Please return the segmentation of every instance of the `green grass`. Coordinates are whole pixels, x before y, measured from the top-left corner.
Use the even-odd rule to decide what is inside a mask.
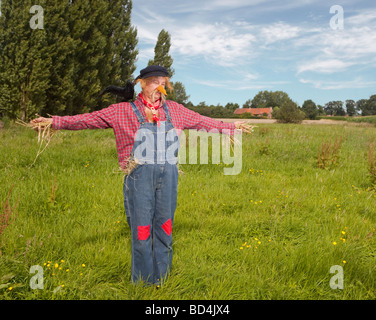
[[[20,198],[15,219],[0,236],[0,299],[273,299],[376,299],[376,246],[374,233],[376,226],[376,193],[372,190],[367,168],[367,150],[369,142],[376,141],[376,128],[346,126],[260,124],[252,136],[243,136],[243,169],[240,175],[228,176],[223,174],[224,165],[182,165],[183,174],[179,178],[178,203],[174,226],[174,253],[172,274],[160,289],[130,285],[130,232],[125,219],[122,190],[123,176],[117,169],[117,154],[112,130],[80,131],[64,131],[55,136],[49,147],[32,166],[37,149],[36,133],[29,129],[13,126],[0,132],[0,201],[5,202],[10,188],[14,186],[9,202],[13,207]],[[318,169],[316,161],[317,153],[322,141],[343,137],[338,164],[329,170]],[[32,276],[29,271],[32,265],[41,265],[44,271],[44,290],[32,290],[28,284]],[[332,276],[329,272],[332,265],[341,265],[344,271],[344,289],[332,290],[329,283]]]

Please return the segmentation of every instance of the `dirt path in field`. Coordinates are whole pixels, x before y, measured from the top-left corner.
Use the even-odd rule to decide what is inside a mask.
[[[340,125],[359,126],[365,126],[363,127],[373,126],[373,124],[367,123],[361,123],[351,122],[336,120],[325,119],[321,119],[319,120],[304,120],[303,119],[302,124],[307,124],[312,125],[316,124],[323,125],[321,124],[332,125]],[[277,123],[277,120],[273,119],[243,119],[219,119],[217,120],[221,120],[225,122],[246,121],[247,123],[256,124],[270,124]]]

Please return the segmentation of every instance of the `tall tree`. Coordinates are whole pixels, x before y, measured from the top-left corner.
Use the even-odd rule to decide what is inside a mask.
[[[46,31],[43,27],[42,21],[38,22],[36,18],[31,22],[33,15],[29,12],[34,3],[29,0],[6,1],[2,0],[2,14],[0,19],[0,105],[3,113],[11,118],[15,118],[19,117],[25,120],[36,113],[40,113],[43,108],[46,104],[46,91],[49,86],[49,70],[51,66],[51,61],[48,54],[47,45],[47,36]],[[38,23],[41,28],[32,28]],[[41,4],[45,3],[41,0]]]
[[[25,119],[33,116],[37,112],[41,114],[73,114],[92,111],[111,102],[111,98],[98,99],[100,93],[108,84],[122,85],[131,78],[135,68],[135,62],[138,52],[136,48],[137,42],[137,31],[131,24],[132,0],[83,0],[77,1],[39,0],[39,7],[43,10],[40,20],[44,21],[41,28],[32,28],[32,21],[39,24],[38,18],[33,20],[34,16],[29,9],[35,4],[30,0],[2,0],[2,13],[0,20],[0,105],[4,113],[12,118],[21,117]]]
[[[346,111],[349,116],[354,116],[356,113],[356,104],[354,100],[346,100]]]
[[[343,116],[345,115],[345,111],[343,108],[343,102],[341,101],[330,101],[325,105],[324,109],[327,115],[338,116]]]
[[[239,104],[235,103],[227,103],[224,108],[228,110],[232,113],[237,109],[240,108]]]
[[[366,111],[366,107],[365,107],[367,103],[368,100],[366,99],[361,99],[356,102],[356,109],[361,112],[361,115],[364,116]]]
[[[252,100],[250,99],[248,99],[243,105],[242,107],[245,108],[251,108],[252,106]],[[260,103],[261,102],[256,102],[256,100],[254,105],[256,105],[256,103]],[[255,108],[257,108],[256,106]]]
[[[286,93],[282,91],[259,91],[255,96],[252,101],[251,106],[253,108],[258,108],[279,107],[283,105],[284,103],[290,99],[287,93]]]
[[[67,113],[66,106],[72,106],[75,92],[74,69],[75,54],[77,43],[72,37],[70,18],[70,5],[65,1],[49,1],[44,5],[46,28],[48,36],[47,41],[49,56],[53,68],[50,68],[49,73],[50,85],[46,92],[48,102],[43,111],[44,114],[51,114],[62,115]]]
[[[362,111],[362,115],[367,116],[372,115],[376,115],[376,95],[372,95],[366,102],[363,107]]]
[[[265,91],[267,90],[263,91],[260,91],[256,94],[252,100],[251,105],[250,107],[255,108],[265,108],[270,106],[273,102],[271,94],[271,91]]]
[[[106,37],[104,32],[107,28],[106,20],[108,12],[108,3],[101,0],[93,1],[85,0],[73,1],[69,8],[69,19],[70,31],[75,45],[73,67],[73,74],[72,76],[74,85],[72,102],[66,106],[66,113],[71,114],[89,112],[97,102],[98,93],[102,90],[102,85],[99,75],[99,71],[106,63],[106,58],[104,52],[106,44]]]
[[[173,100],[178,103],[181,104],[185,105],[187,103],[190,96],[186,94],[186,91],[184,86],[183,83],[176,81],[178,82],[174,82],[173,85],[174,91],[170,93],[169,94],[169,99]]]
[[[107,40],[105,52],[107,63],[106,65],[109,66],[109,70],[106,68],[100,68],[99,71],[100,78],[102,79],[102,85],[105,87],[109,85],[124,86],[127,80],[133,80],[132,75],[136,68],[135,63],[138,55],[137,42],[138,44],[136,28],[132,26],[131,21],[132,0],[110,0],[109,3],[110,18],[105,22],[109,23],[106,36]],[[114,101],[114,98],[110,96],[105,96],[98,107],[100,107]]]
[[[313,120],[316,119],[316,118],[318,114],[318,109],[315,103],[311,100],[305,100],[303,104],[301,109],[309,119]]]
[[[158,38],[154,51],[154,59],[150,60],[149,59],[148,65],[157,65],[165,67],[168,71],[170,75],[171,79],[172,78],[175,72],[173,68],[172,69],[173,60],[169,52],[171,45],[171,38],[168,32],[163,29],[159,32]]]
[[[264,90],[266,91],[259,91],[252,100],[251,107],[252,108],[267,108],[271,107],[273,108],[282,106],[285,102],[290,100],[290,99],[287,93],[282,91],[270,91]],[[249,100],[245,103],[249,104]]]

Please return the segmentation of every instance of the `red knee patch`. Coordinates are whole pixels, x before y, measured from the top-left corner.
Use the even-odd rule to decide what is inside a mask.
[[[172,231],[172,224],[171,219],[169,219],[162,225],[162,228],[166,233],[169,237],[171,235]]]
[[[138,231],[138,240],[147,240],[150,235],[150,225],[146,226],[139,226],[137,227]]]

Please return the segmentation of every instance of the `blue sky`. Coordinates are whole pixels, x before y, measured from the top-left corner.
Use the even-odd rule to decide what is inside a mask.
[[[159,2],[147,0],[133,0],[132,23],[138,30],[139,52],[135,77],[154,55],[154,47],[159,33],[163,28],[170,33],[172,42],[170,53],[174,61],[175,74],[171,81],[182,81],[191,100],[194,104],[204,101],[208,104],[223,105],[229,102],[238,103],[241,107],[247,99],[251,99],[261,90],[283,90],[296,102],[301,105],[308,98],[321,105],[333,100],[361,99],[369,97],[376,92],[376,8],[374,0],[340,0],[336,1],[318,0],[293,0],[289,1],[263,0],[166,0]],[[341,12],[337,10],[330,13],[330,9],[335,4],[343,9],[343,29],[333,27],[341,27]]]

